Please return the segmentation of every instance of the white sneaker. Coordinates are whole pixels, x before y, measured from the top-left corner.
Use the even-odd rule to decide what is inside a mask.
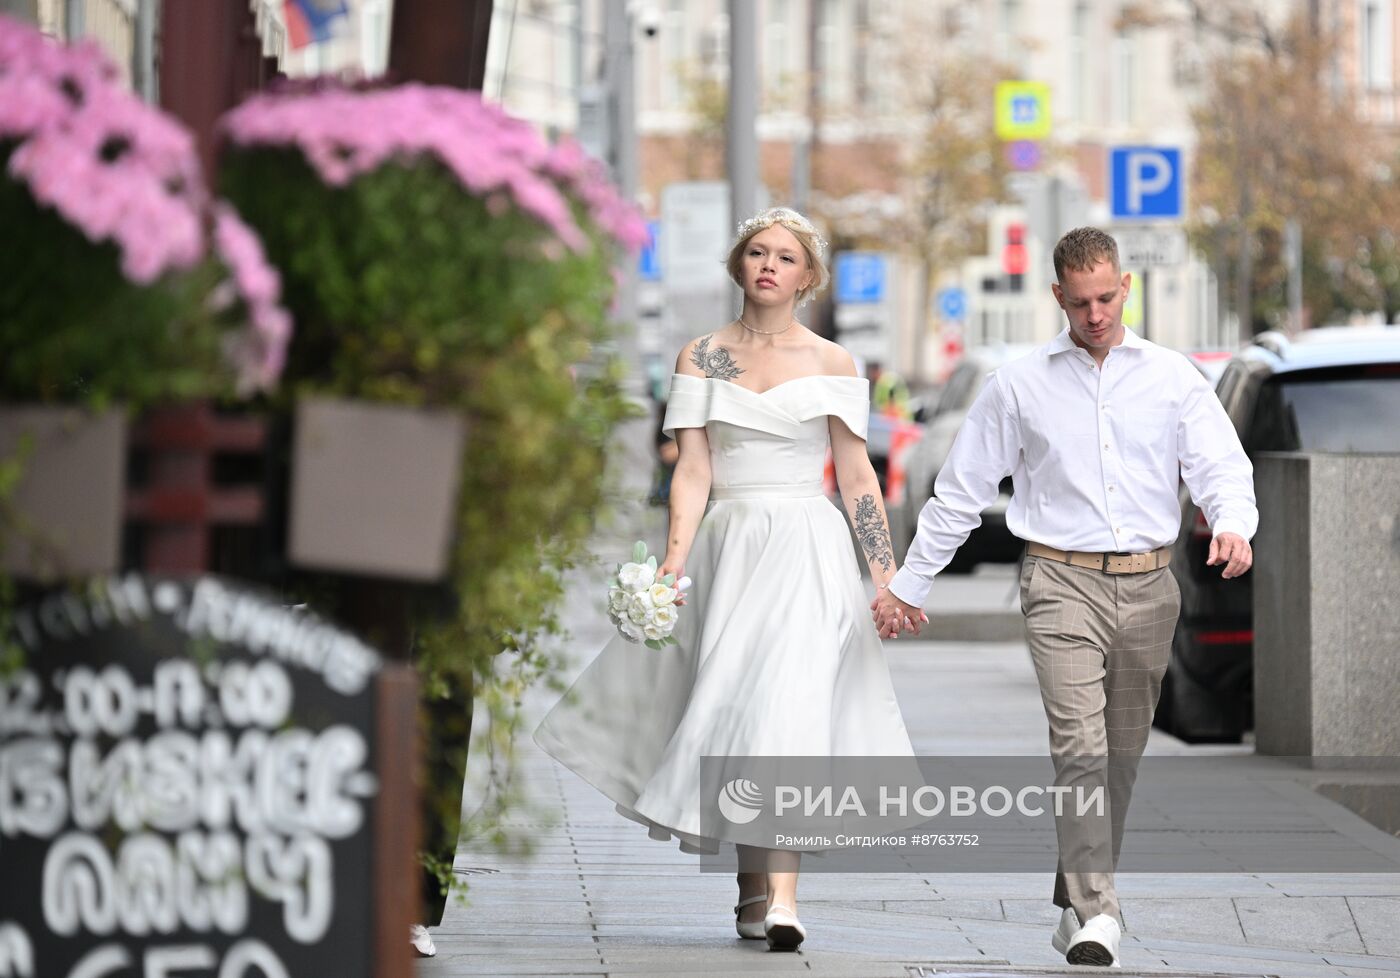
[[[1121,929],[1116,919],[1106,914],[1099,914],[1086,922],[1070,939],[1066,951],[1066,958],[1069,964],[1105,967],[1120,967],[1118,954],[1121,937]]]
[[[433,940],[426,927],[419,924],[413,924],[410,930],[410,942],[419,955],[423,957],[433,957],[436,953],[436,948]]]
[[[794,911],[785,906],[774,904],[769,910],[764,922],[764,929],[770,951],[795,951],[805,938],[805,929],[799,921]]]
[[[1051,938],[1052,947],[1059,953],[1063,955],[1067,952],[1070,941],[1080,928],[1080,924],[1076,912],[1071,908],[1064,908],[1059,923]]]

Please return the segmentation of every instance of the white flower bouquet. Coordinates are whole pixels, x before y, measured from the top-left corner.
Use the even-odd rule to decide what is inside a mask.
[[[691,584],[689,577],[678,580],[671,573],[657,579],[657,558],[648,555],[646,545],[639,541],[634,546],[632,561],[619,565],[608,592],[609,618],[626,640],[659,650],[670,644],[678,644],[672,634],[678,619],[677,601],[684,599],[684,592]]]

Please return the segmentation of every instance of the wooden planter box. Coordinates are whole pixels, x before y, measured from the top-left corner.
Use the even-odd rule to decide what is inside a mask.
[[[74,408],[25,406],[0,408],[0,460],[8,461],[23,452],[26,442],[31,446],[22,464],[22,473],[12,501],[16,524],[0,523],[0,570],[19,578],[47,581],[65,577],[114,572],[119,566],[127,445],[127,422],[120,409],[96,415]]]
[[[331,399],[303,398],[296,408],[293,448],[288,552],[291,563],[305,568],[427,582],[440,580],[446,574],[454,531],[466,422],[457,412],[424,410]]]

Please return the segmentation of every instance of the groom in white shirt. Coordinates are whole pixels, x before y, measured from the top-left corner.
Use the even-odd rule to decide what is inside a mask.
[[[1180,524],[1178,481],[1183,480],[1214,531],[1207,564],[1223,566],[1226,579],[1244,574],[1253,563],[1249,541],[1258,527],[1251,468],[1232,425],[1210,387],[1185,357],[1140,338],[1121,323],[1132,276],[1122,273],[1115,240],[1100,229],[1085,227],[1069,231],[1054,248],[1055,295],[1069,326],[1046,345],[994,372],[969,412],[924,508],[903,566],[871,605],[881,637],[896,637],[903,627],[918,634],[922,607],[933,580],[980,521],[1006,475],[1014,479],[1007,526],[1029,545],[1021,579],[1021,602],[1047,719],[1058,783],[1108,783],[1111,820],[1106,831],[1059,820],[1060,862],[1053,902],[1064,911],[1051,943],[1073,964],[1117,966],[1122,921],[1113,880],[1137,759],[1145,748],[1180,608],[1180,590],[1167,566]]]

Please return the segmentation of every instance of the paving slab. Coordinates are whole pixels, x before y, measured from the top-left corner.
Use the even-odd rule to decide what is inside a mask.
[[[1048,943],[1060,912],[1050,904],[1051,873],[869,874],[807,872],[800,883],[799,906],[810,937],[798,954],[770,954],[763,943],[737,940],[730,908],[736,896],[732,875],[701,873],[698,858],[647,838],[646,829],[619,816],[608,801],[524,740],[517,775],[534,804],[510,823],[536,842],[529,858],[500,856],[465,839],[458,856],[458,870],[470,870],[468,903],[451,903],[443,926],[433,931],[441,953],[416,965],[422,978],[462,978],[480,975],[698,975],[783,974],[909,978],[919,973],[954,978],[1098,974],[1098,969],[1070,969]],[[1128,927],[1123,944],[1124,970],[1113,974],[1275,975],[1281,978],[1368,978],[1400,971],[1400,874],[1122,873],[1118,886]],[[896,691],[917,751],[929,754],[1043,754],[1046,735],[1039,694],[1024,645],[1017,642],[970,644],[904,641],[887,645]],[[1301,825],[1291,802],[1314,816],[1321,811],[1352,838],[1375,839],[1339,806],[1304,793],[1261,815],[1258,827],[1279,830]],[[1197,750],[1154,731],[1148,751],[1169,756]],[[537,716],[554,703],[554,693],[531,691],[526,708]],[[607,628],[581,627],[579,647],[602,645]],[[1208,748],[1203,751],[1231,756],[1249,748]],[[585,622],[594,611],[584,609],[572,617]]]

